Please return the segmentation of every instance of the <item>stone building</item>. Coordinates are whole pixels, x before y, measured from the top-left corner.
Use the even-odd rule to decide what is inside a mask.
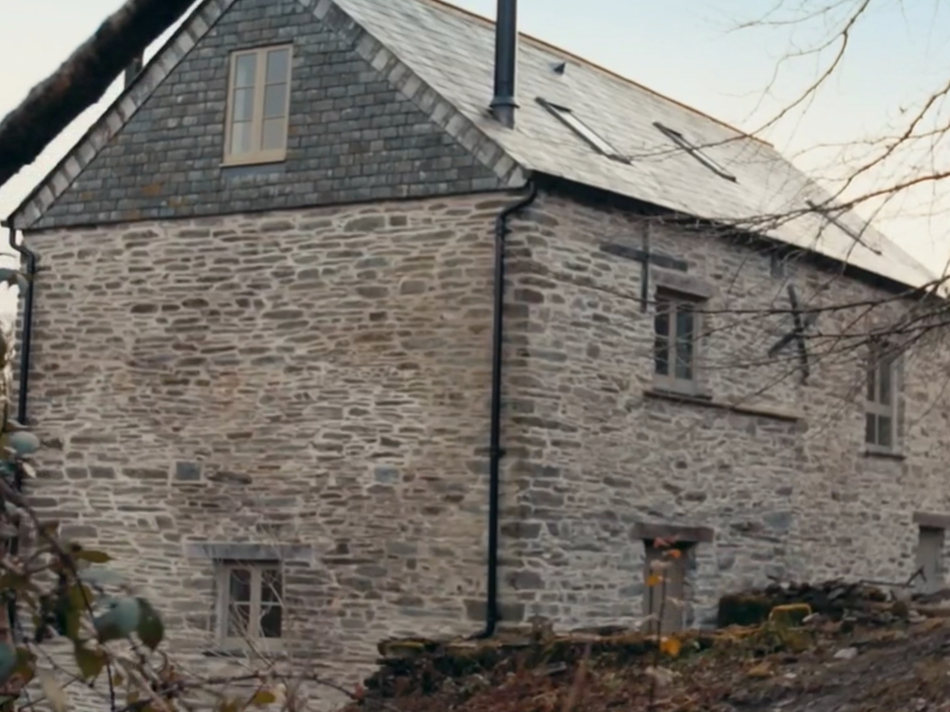
[[[936,301],[921,292],[935,277],[894,243],[842,209],[768,144],[536,39],[521,37],[513,75],[513,22],[492,23],[432,0],[206,0],[7,222],[38,257],[27,364],[29,418],[46,445],[31,493],[38,509],[61,518],[64,534],[107,548],[131,579],[163,606],[177,651],[198,656],[243,654],[247,644],[315,659],[342,676],[359,676],[372,666],[376,641],[394,635],[470,635],[542,615],[563,627],[636,622],[651,605],[643,577],[657,537],[674,536],[686,554],[668,578],[686,605],[667,619],[670,626],[709,624],[720,593],[776,577],[849,577],[901,582],[923,567],[928,587],[942,582],[943,530],[950,518],[944,435],[948,426],[947,353],[926,315]]]

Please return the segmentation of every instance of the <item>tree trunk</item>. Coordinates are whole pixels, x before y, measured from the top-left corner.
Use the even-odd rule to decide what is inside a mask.
[[[49,77],[31,90],[25,100],[0,123],[0,188],[24,166],[33,162],[52,141],[75,119],[104,95],[116,77],[187,10],[194,0],[127,0],[123,7],[118,10]]]

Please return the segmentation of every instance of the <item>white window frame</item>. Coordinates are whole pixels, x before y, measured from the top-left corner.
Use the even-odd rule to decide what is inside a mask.
[[[538,97],[538,102],[582,139],[597,151],[607,157],[624,162],[629,162],[628,158],[622,154],[608,141],[584,121],[570,108],[555,104]]]
[[[697,145],[689,140],[680,132],[664,125],[659,122],[654,122],[655,127],[675,143],[690,154],[698,161],[707,168],[723,178],[732,182],[737,182],[736,176],[723,166],[708,155]]]
[[[281,44],[260,47],[232,52],[229,61],[229,74],[224,137],[224,157],[223,162],[225,166],[248,165],[280,162],[286,159],[289,134],[289,122],[293,56],[293,44]],[[286,83],[287,87],[284,110],[284,142],[281,148],[264,151],[261,147],[263,139],[265,90],[267,85],[267,58],[271,51],[288,50]],[[232,153],[232,143],[234,100],[237,62],[240,57],[256,55],[256,73],[254,84],[253,114],[251,124],[251,130],[255,140],[255,148],[248,152],[236,154]]]
[[[244,648],[265,649],[279,648],[282,644],[286,622],[285,588],[283,567],[278,562],[244,561],[219,561],[216,565],[216,581],[217,601],[215,637],[218,645],[228,649]],[[233,570],[244,570],[251,573],[251,598],[249,604],[248,627],[246,637],[228,636],[228,618],[231,606],[230,585],[230,577]],[[261,594],[263,587],[263,575],[264,571],[276,571],[279,577],[281,588],[281,599],[277,604],[281,609],[281,637],[263,637],[259,629],[261,613]]]
[[[883,344],[871,345],[867,368],[865,387],[865,445],[870,452],[892,453],[898,451],[899,446],[897,441],[898,429],[898,403],[899,399],[898,388],[898,379],[899,375],[898,362],[899,356],[890,352]],[[882,444],[880,436],[880,423],[882,418],[890,418],[890,444]],[[887,373],[890,385],[889,402],[884,402],[881,393],[882,373]],[[874,440],[869,439],[870,433],[868,427],[868,418],[874,418]]]
[[[702,322],[701,309],[704,300],[693,296],[659,288],[656,293],[653,329],[653,375],[655,387],[669,391],[698,395],[700,390],[699,367],[699,336]],[[677,377],[676,366],[677,320],[675,314],[677,305],[686,305],[690,307],[693,317],[693,325],[691,337],[691,345],[690,378]],[[668,320],[666,339],[668,374],[658,373],[656,359],[659,337],[656,327],[656,318],[664,303],[672,306]]]

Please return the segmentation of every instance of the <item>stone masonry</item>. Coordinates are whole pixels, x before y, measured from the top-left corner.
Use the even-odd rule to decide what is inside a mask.
[[[673,227],[657,219],[546,194],[511,239],[513,322],[507,388],[504,558],[506,601],[569,626],[628,621],[642,611],[645,523],[710,529],[713,542],[698,544],[693,552],[689,618],[695,625],[713,622],[716,598],[724,592],[766,582],[767,576],[821,579],[837,576],[904,582],[916,569],[917,512],[950,515],[950,485],[945,476],[945,437],[950,415],[950,398],[945,388],[950,360],[944,337],[925,338],[901,359],[898,455],[876,456],[865,452],[863,399],[866,348],[847,348],[847,337],[885,328],[918,306],[864,280],[815,266],[798,255],[787,255],[784,277],[773,276],[771,251]],[[668,398],[653,387],[653,310],[640,311],[641,264],[601,250],[606,241],[639,248],[644,230],[650,230],[653,249],[687,260],[690,280],[711,296],[700,332],[701,379],[708,400]],[[822,313],[809,347],[814,355],[808,385],[801,385],[794,346],[773,361],[766,356],[770,346],[791,327],[788,318],[764,315],[770,307],[787,308],[786,285],[795,283],[803,301],[817,307],[884,301],[873,308],[857,307]],[[672,278],[667,270],[652,268],[652,291]]]
[[[213,651],[214,563],[201,549],[215,543],[278,545],[284,548],[287,648],[353,682],[369,670],[380,638],[418,633],[471,634],[483,628],[484,556],[494,217],[512,199],[492,194],[462,198],[129,225],[30,235],[29,242],[47,268],[37,286],[31,416],[45,445],[33,502],[42,515],[61,518],[63,535],[100,546],[118,558],[116,567],[164,609],[177,652],[201,656]]]

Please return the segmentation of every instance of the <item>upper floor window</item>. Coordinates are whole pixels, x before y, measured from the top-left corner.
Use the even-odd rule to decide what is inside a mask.
[[[222,562],[218,568],[218,638],[220,643],[253,646],[264,640],[282,638],[283,603],[282,576],[279,564],[254,562]]]
[[[655,379],[658,385],[676,390],[694,390],[697,377],[697,337],[700,317],[697,300],[667,292],[659,291],[656,298],[654,359],[655,367]]]
[[[871,449],[884,450],[893,450],[896,446],[897,405],[896,388],[896,356],[881,344],[872,346],[867,372],[866,413],[866,443]]]
[[[231,57],[224,158],[226,164],[242,164],[275,162],[285,160],[287,143],[292,50],[292,46],[277,46],[234,52]]]

